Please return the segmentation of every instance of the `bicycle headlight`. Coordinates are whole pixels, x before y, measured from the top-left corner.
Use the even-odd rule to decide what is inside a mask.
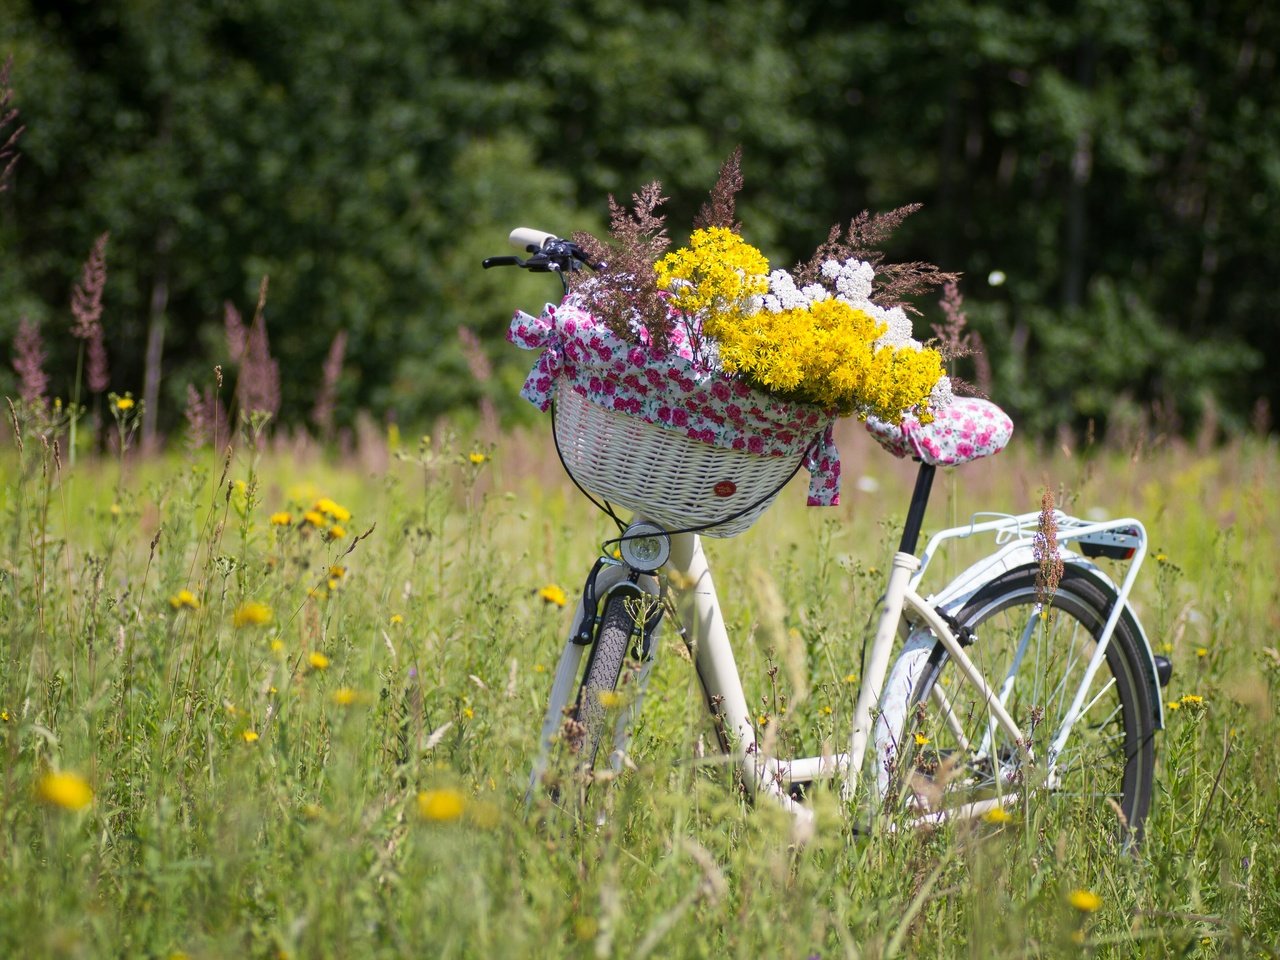
[[[670,538],[660,527],[646,521],[638,521],[629,526],[621,540],[619,547],[623,560],[631,567],[642,572],[651,573],[659,569],[666,563],[670,553]]]

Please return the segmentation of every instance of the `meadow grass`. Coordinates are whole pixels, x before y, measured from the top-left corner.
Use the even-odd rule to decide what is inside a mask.
[[[510,433],[483,447],[438,439],[337,461],[310,449],[205,451],[144,459],[66,459],[31,433],[0,455],[4,555],[0,565],[0,955],[30,957],[769,957],[1276,956],[1280,933],[1280,805],[1274,707],[1280,675],[1277,448],[1258,440],[1212,449],[1045,451],[1023,445],[938,480],[930,530],[982,509],[1036,510],[1046,483],[1074,511],[1144,519],[1154,548],[1134,602],[1155,646],[1175,662],[1145,845],[1136,856],[1118,853],[1113,823],[1032,801],[1009,823],[856,836],[835,791],[816,792],[817,831],[803,844],[782,812],[745,802],[723,765],[698,755],[714,738],[679,640],[667,633],[627,773],[591,794],[602,823],[576,826],[542,798],[525,808],[528,772],[569,611],[538,593],[553,584],[574,595],[609,526],[563,479],[545,433]],[[747,535],[708,544],[751,702],[770,715],[785,745],[810,753],[841,743],[853,708],[858,653],[910,486],[910,469],[874,449],[854,428],[845,432],[845,505],[809,511],[798,485]]]

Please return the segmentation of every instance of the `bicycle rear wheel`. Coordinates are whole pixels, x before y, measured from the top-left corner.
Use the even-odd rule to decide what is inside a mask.
[[[1029,767],[1020,748],[993,720],[974,687],[965,682],[939,642],[935,645],[912,693],[899,755],[915,757],[904,769],[910,783],[906,793],[914,809],[927,816],[974,815],[1013,803],[1034,792],[1119,824],[1125,842],[1139,842],[1153,791],[1155,713],[1142,655],[1140,633],[1127,610],[1119,619],[1101,665],[1084,694],[1080,714],[1057,757],[1048,754],[1066,719],[1115,598],[1114,592],[1090,572],[1068,565],[1046,608],[1039,604],[1035,567],[1029,565],[1008,572],[985,586],[964,606],[955,619],[974,636],[967,652],[1026,736],[1034,761]]]

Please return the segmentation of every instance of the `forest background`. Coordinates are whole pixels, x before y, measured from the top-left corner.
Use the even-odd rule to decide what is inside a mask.
[[[662,179],[677,242],[729,151],[742,144],[746,184],[738,208],[746,236],[781,267],[807,258],[835,222],[921,200],[887,254],[960,271],[971,324],[986,345],[988,367],[975,373],[1027,433],[1173,431],[1269,429],[1280,388],[1267,363],[1280,343],[1272,286],[1280,272],[1280,7],[1237,0],[1183,0],[855,3],[578,0],[435,2],[312,0],[111,0],[0,0],[0,64],[11,55],[12,102],[23,130],[10,188],[0,194],[0,341],[7,353],[22,322],[40,325],[55,374],[50,394],[70,397],[79,343],[71,337],[71,294],[94,242],[108,232],[103,319],[111,389],[145,398],[144,440],[179,432],[189,392],[210,390],[214,364],[233,365],[224,329],[228,309],[252,315],[263,276],[271,277],[265,313],[272,352],[285,369],[278,422],[332,435],[362,414],[407,425],[487,405],[509,421],[534,415],[516,397],[529,358],[501,342],[512,307],[534,308],[556,291],[547,279],[479,269],[515,225],[602,232],[610,192],[624,199],[650,179]],[[12,362],[2,363],[0,394],[18,393]],[[497,375],[476,376],[476,338]],[[328,390],[330,410],[318,412],[313,399]]]

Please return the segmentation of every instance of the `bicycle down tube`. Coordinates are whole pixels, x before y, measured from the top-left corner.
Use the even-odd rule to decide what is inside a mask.
[[[866,671],[861,683],[849,753],[825,757],[783,759],[762,755],[718,601],[712,576],[697,535],[684,534],[673,537],[671,569],[691,584],[686,592],[692,600],[686,616],[686,628],[695,639],[695,663],[708,703],[740,762],[745,782],[755,790],[763,790],[797,815],[807,810],[797,805],[783,786],[787,782],[846,775],[848,784],[856,784],[863,761],[903,612],[924,625],[939,639],[977,692],[978,699],[989,706],[995,720],[1015,742],[1026,739],[939,614],[906,584],[919,561],[908,553],[896,555]]]

